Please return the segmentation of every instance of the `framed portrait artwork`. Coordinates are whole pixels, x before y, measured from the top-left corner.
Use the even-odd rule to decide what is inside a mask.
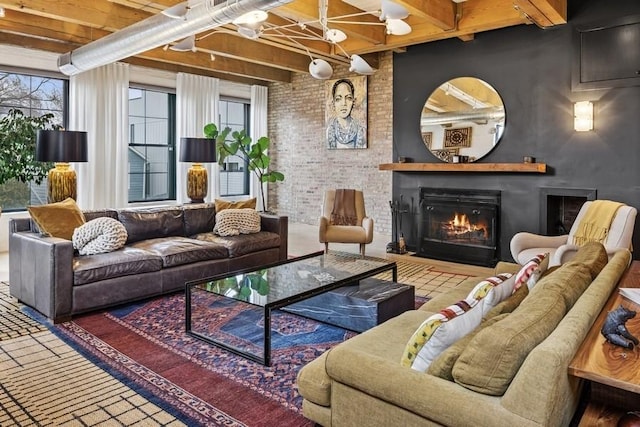
[[[356,149],[367,148],[367,76],[362,76],[325,81],[325,112],[326,144],[329,149]]]

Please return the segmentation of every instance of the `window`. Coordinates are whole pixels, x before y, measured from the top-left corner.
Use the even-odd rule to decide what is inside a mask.
[[[128,196],[129,202],[155,201],[175,199],[175,94],[132,87],[129,90],[129,138],[128,167],[129,171],[128,190]]]
[[[221,196],[234,196],[249,195],[250,190],[249,181],[249,172],[246,159],[242,156],[231,156],[226,158],[225,163],[220,170],[220,186],[219,190]],[[221,99],[220,104],[220,129],[224,129],[229,126],[233,131],[239,131],[243,129],[249,134],[249,126],[250,104],[248,100]]]
[[[54,122],[64,126],[67,122],[68,80],[42,75],[14,73],[0,71],[0,116],[4,116],[12,109],[19,109],[27,116],[39,116],[50,113],[54,114]],[[0,206],[4,212],[23,210],[29,205],[39,205],[47,203],[47,184],[46,179],[39,186],[34,183],[24,183],[16,181],[10,181],[0,186]]]

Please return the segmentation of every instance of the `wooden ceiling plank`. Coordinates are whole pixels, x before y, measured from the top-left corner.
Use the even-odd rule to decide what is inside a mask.
[[[126,27],[149,17],[149,13],[136,9],[129,8],[106,0],[96,0],[79,2],[68,0],[1,0],[0,5],[9,10],[14,10],[45,17],[90,26],[96,28],[102,28],[113,31]]]
[[[532,20],[537,25],[544,28],[567,23],[567,0],[514,0],[514,6],[516,6]]]
[[[239,60],[246,60],[258,64],[267,65],[292,71],[303,72],[307,72],[310,59],[307,55],[291,52],[283,52],[282,49],[266,45],[260,42],[246,39],[245,38],[223,33],[214,33],[209,36],[196,42],[197,50],[203,50],[218,56],[222,56]]]
[[[410,14],[424,19],[441,29],[446,31],[454,29],[455,25],[455,4],[450,0],[399,0],[396,2],[406,7]]]
[[[208,53],[190,52],[177,52],[160,48],[156,48],[137,55],[137,57],[170,63],[179,64],[187,64],[192,67],[208,69],[247,77],[252,76],[261,80],[270,81],[287,82],[291,81],[291,73],[292,72],[258,64],[254,64],[247,61],[221,57],[217,57],[213,62]]]
[[[230,73],[225,73],[206,69],[187,66],[183,64],[178,64],[155,61],[148,59],[134,57],[132,58],[128,58],[122,61],[134,65],[149,68],[159,69],[176,73],[180,72],[217,78],[250,85],[267,85],[268,81],[235,75]]]

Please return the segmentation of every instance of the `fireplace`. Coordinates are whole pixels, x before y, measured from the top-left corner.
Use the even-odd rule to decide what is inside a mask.
[[[423,257],[484,266],[494,266],[498,259],[499,225],[500,201],[501,191],[485,190],[446,189],[420,187],[418,230],[417,255]]]

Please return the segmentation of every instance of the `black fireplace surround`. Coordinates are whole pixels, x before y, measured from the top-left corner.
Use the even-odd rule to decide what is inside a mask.
[[[501,192],[496,190],[443,189],[437,188],[420,187],[417,252],[418,256],[441,260],[494,267],[499,258],[499,233]]]

